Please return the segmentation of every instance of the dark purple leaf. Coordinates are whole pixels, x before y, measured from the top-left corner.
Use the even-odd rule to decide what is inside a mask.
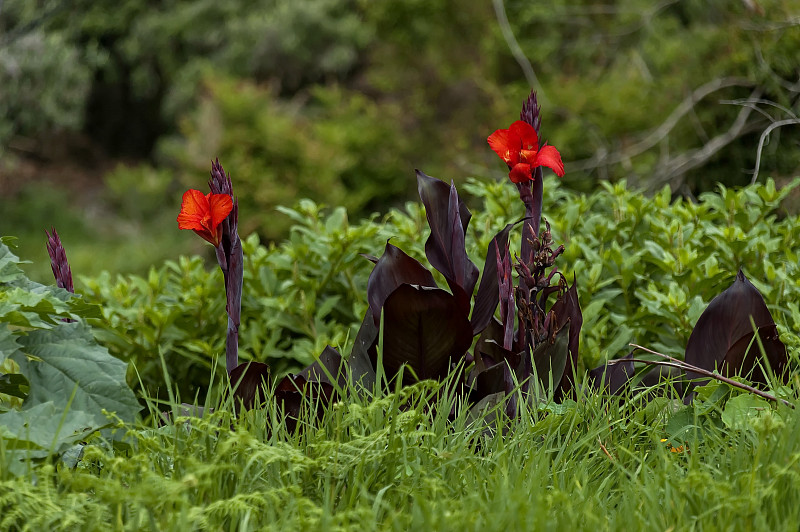
[[[761,359],[758,343],[754,338],[754,322],[770,366],[777,375],[782,376],[787,363],[787,350],[778,337],[776,326],[760,292],[750,282],[740,270],[731,286],[713,299],[696,323],[687,344],[685,356],[686,362],[710,371],[719,370],[725,377],[736,374],[747,375],[755,382],[766,383],[766,377],[757,362]],[[692,372],[687,372],[688,379],[695,379],[701,376]]]
[[[511,350],[513,346],[514,324],[516,315],[515,310],[514,292],[511,263],[510,251],[507,243],[501,258],[500,251],[497,247],[496,251],[497,272],[501,322],[503,325],[503,339],[502,344],[504,349]]]
[[[477,374],[475,381],[475,393],[470,396],[473,401],[477,401],[488,395],[502,391],[507,393],[511,393],[515,386],[514,380],[511,373],[520,365],[521,359],[521,355],[504,349],[498,346],[497,358],[486,355],[482,356],[483,361],[483,365],[486,369]]]
[[[471,345],[472,339],[472,331],[466,315],[462,311],[454,296],[441,289],[419,287],[403,284],[387,298],[384,308],[383,362],[387,375],[392,376],[397,373],[402,365],[406,363],[412,368],[420,380],[442,378],[447,374],[451,360],[455,361],[460,359]]]
[[[437,286],[431,272],[424,267],[420,262],[412,258],[395,246],[387,242],[384,252],[373,269],[368,280],[367,291],[369,306],[372,311],[374,325],[379,325],[381,312],[387,298],[402,284],[407,284],[431,287]]]
[[[545,387],[549,386],[551,379],[554,387],[554,392],[558,391],[563,378],[569,357],[569,331],[571,327],[568,321],[553,337],[546,340],[537,345],[533,355],[533,360],[540,383]]]
[[[343,388],[346,384],[346,378],[342,366],[342,356],[336,349],[328,345],[322,352],[317,360],[303,370],[298,375],[310,382],[324,382],[329,384],[333,384],[329,376],[333,377],[340,388]]]
[[[468,305],[479,275],[478,269],[468,258],[465,247],[465,233],[471,214],[459,197],[454,185],[448,186],[443,182],[417,171],[418,191],[426,210],[426,215],[431,231],[425,245],[426,255],[431,265],[443,274],[460,303]],[[457,286],[464,294],[458,293]]]
[[[608,388],[608,394],[617,395],[634,375],[634,363],[628,359],[634,358],[632,352],[615,363],[611,364],[610,362],[602,365],[589,371],[589,381],[590,385],[594,390],[599,391]]]
[[[574,276],[572,285],[550,308],[556,319],[555,330],[561,330],[569,321],[569,339],[568,344],[569,356],[562,379],[557,388],[559,392],[556,397],[557,401],[574,386],[574,369],[578,364],[580,332],[583,322],[577,291],[577,284]]]
[[[266,364],[259,362],[246,362],[239,365],[230,372],[230,380],[233,391],[234,405],[238,409],[241,402],[245,409],[251,409],[254,405],[262,402],[265,398],[263,387],[268,382],[269,374],[269,368]]]
[[[499,299],[496,253],[496,249],[506,249],[508,245],[508,237],[513,224],[508,224],[504,229],[497,233],[488,246],[484,268],[474,303],[471,321],[474,334],[478,334],[488,326],[496,309]]]
[[[372,361],[377,356],[376,348],[379,330],[375,324],[371,310],[368,308],[354,342],[350,355],[347,360],[351,370],[351,377],[354,384],[358,384],[367,390],[372,390],[375,384],[376,378],[375,368]]]
[[[286,415],[286,425],[289,432],[295,432],[304,404],[313,406],[316,418],[320,419],[324,412],[324,408],[332,402],[336,394],[334,386],[327,382],[317,382],[309,381],[301,375],[295,375],[289,374],[278,383],[275,390],[275,398],[276,402]]]

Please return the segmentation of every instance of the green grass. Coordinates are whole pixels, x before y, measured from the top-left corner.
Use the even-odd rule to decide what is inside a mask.
[[[201,419],[179,418],[176,425],[159,426],[155,423],[116,427],[117,436],[127,434],[127,445],[98,438],[85,446],[83,457],[73,470],[62,462],[42,464],[18,479],[9,475],[7,459],[0,455],[0,529],[43,530],[665,530],[796,530],[800,513],[800,411],[776,405],[741,430],[727,429],[719,420],[719,408],[700,400],[692,411],[665,400],[642,404],[636,399],[621,400],[593,394],[562,406],[549,404],[530,409],[504,427],[482,415],[475,421],[441,385],[428,382],[376,396],[372,401],[350,395],[328,407],[320,421],[303,416],[298,433],[287,433],[273,401],[234,420],[226,406]],[[673,453],[664,439],[675,410],[685,413],[704,430],[687,433],[688,451]],[[448,421],[448,413],[455,404],[456,417]]]

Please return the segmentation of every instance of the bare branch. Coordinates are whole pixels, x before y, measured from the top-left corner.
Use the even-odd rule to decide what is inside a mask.
[[[729,77],[715,79],[697,88],[681,102],[664,122],[641,140],[625,150],[609,153],[603,148],[591,158],[569,163],[569,169],[574,170],[587,170],[596,168],[602,165],[616,164],[649,150],[665,138],[675,127],[684,116],[689,113],[700,100],[717,91],[725,88],[737,86],[742,87],[752,87],[755,83],[745,78]]]
[[[748,124],[748,119],[753,110],[750,106],[745,106],[740,111],[735,121],[728,130],[714,137],[701,148],[687,153],[683,153],[661,165],[650,182],[650,187],[658,189],[663,183],[669,182],[691,170],[702,165],[728,144],[753,129],[753,124]],[[758,88],[751,94],[751,98],[758,98],[761,92]]]
[[[544,95],[533,68],[516,39],[507,17],[503,0],[493,0],[493,4],[498,22],[505,40],[513,56],[522,69],[529,86],[536,89],[539,96],[540,100],[544,100]]]
[[[650,365],[659,365],[678,368],[686,371],[690,371],[725,383],[729,385],[743,390],[774,402],[780,402],[792,408],[795,408],[793,404],[783,399],[780,399],[768,393],[748,385],[688,363],[667,355],[633,343],[630,344],[636,350],[642,350],[649,353],[666,359],[668,361],[660,361],[637,359],[621,359],[617,361],[609,361],[610,364],[621,362],[635,362],[644,363]]]
[[[761,156],[764,143],[768,135],[775,129],[787,125],[791,125],[800,124],[800,119],[794,118],[792,119],[788,119],[775,122],[765,129],[760,138],[757,150],[757,156],[753,176],[751,180],[751,184],[755,183],[757,179],[760,167]]]

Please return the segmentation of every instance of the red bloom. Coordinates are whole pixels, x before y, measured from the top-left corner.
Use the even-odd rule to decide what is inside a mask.
[[[179,229],[192,229],[200,236],[215,246],[219,247],[222,235],[222,228],[221,223],[227,218],[233,207],[233,202],[229,194],[216,194],[210,193],[205,195],[199,190],[190,189],[184,193],[180,212],[177,218]]]
[[[512,182],[520,183],[532,180],[534,167],[543,166],[549,167],[561,178],[564,174],[564,166],[559,152],[555,147],[546,145],[539,148],[538,136],[535,129],[529,124],[521,120],[515,122],[507,129],[498,129],[488,137],[488,142],[492,150],[496,152],[507,164],[510,170],[509,175]]]

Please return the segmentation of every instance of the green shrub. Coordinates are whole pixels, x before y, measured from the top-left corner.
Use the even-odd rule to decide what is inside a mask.
[[[2,90],[0,101],[0,155],[12,137],[21,136],[36,138],[62,130],[78,130],[83,126],[85,106],[91,85],[91,61],[87,61],[87,50],[72,43],[61,33],[30,32],[6,45],[0,45],[0,86]]]
[[[781,202],[797,184],[777,191],[772,181],[738,190],[724,188],[702,196],[700,203],[672,200],[666,188],[651,199],[621,184],[606,184],[593,195],[575,194],[550,177],[546,184],[544,215],[552,224],[555,240],[566,245],[564,273],[570,281],[575,274],[584,318],[580,362],[588,368],[626,352],[629,341],[681,356],[693,325],[706,304],[730,283],[740,266],[763,294],[779,326],[782,339],[792,350],[799,346],[800,312],[790,303],[800,298],[796,243],[800,238],[796,216],[779,217]],[[242,358],[268,362],[275,376],[304,367],[329,343],[348,353],[366,306],[366,282],[372,265],[358,253],[379,254],[387,238],[420,259],[426,228],[423,209],[411,202],[404,211],[394,210],[380,224],[374,219],[350,226],[343,208],[327,212],[307,199],[293,209],[282,209],[295,223],[288,241],[264,247],[254,235],[244,242],[245,272],[240,348]],[[115,355],[134,362],[151,392],[162,382],[157,350],[162,349],[170,368],[181,368],[174,378],[185,398],[205,389],[212,360],[223,355],[225,332],[224,297],[221,274],[211,261],[194,256],[153,268],[146,278],[134,276],[83,278],[90,299],[104,306],[101,339]],[[515,190],[508,183],[471,180],[466,189],[474,198],[466,200],[474,215],[468,231],[469,255],[481,264],[492,234],[522,214]]]
[[[161,156],[175,168],[181,182],[191,188],[198,188],[197,176],[207,173],[207,154],[212,153],[219,157],[232,172],[242,211],[242,229],[245,234],[255,231],[270,241],[285,238],[292,221],[276,212],[276,206],[291,204],[304,197],[346,207],[350,213],[361,217],[407,196],[413,188],[410,172],[398,170],[410,166],[404,157],[408,157],[410,147],[397,123],[401,110],[393,105],[380,106],[362,95],[336,87],[315,89],[310,101],[303,105],[279,99],[273,91],[250,83],[216,77],[206,81],[206,93],[197,109],[181,122],[181,136],[170,137],[161,144]]]

